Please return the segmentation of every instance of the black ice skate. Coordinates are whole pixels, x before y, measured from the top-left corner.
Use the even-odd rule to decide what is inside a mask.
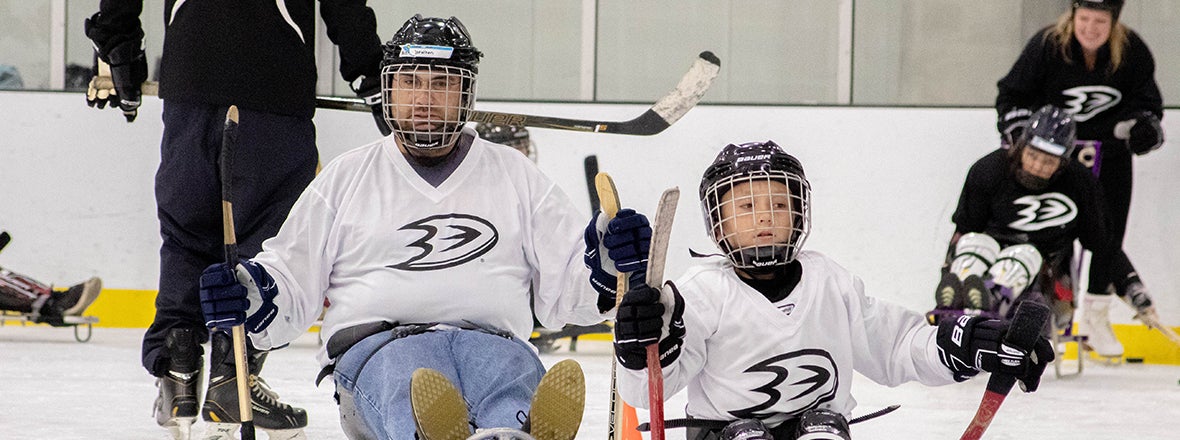
[[[184,440],[191,438],[191,426],[198,415],[199,403],[197,386],[200,382],[200,372],[202,364],[202,348],[196,341],[192,329],[171,329],[166,337],[165,344],[166,349],[171,356],[167,371],[156,382],[159,392],[154,404],[153,411],[157,423],[168,429],[173,439]]]
[[[203,419],[208,425],[204,440],[233,440],[241,425],[238,402],[236,372],[233,362],[232,343],[229,336],[222,332],[214,332],[212,336],[209,377],[209,383],[201,413]],[[279,397],[258,375],[266,356],[264,352],[250,354],[247,358],[249,366],[249,388],[252,404],[252,414],[255,427],[267,431],[269,439],[284,440],[307,439],[302,429],[307,426],[307,411],[279,401]]]

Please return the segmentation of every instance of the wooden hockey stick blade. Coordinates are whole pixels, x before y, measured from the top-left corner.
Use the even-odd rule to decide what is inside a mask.
[[[1118,297],[1134,310],[1136,310],[1135,318],[1144,323],[1148,328],[1157,330],[1167,338],[1172,344],[1180,345],[1180,335],[1166,325],[1162,323],[1157,314],[1142,313],[1137,311],[1137,307],[1133,304],[1129,298],[1125,296]]]
[[[654,221],[645,282],[650,286],[662,288],[667,251],[680,193],[677,186],[664,191],[657,207]],[[658,341],[646,347],[646,362],[648,378],[649,404],[649,411],[652,429],[651,440],[660,440],[664,439],[663,382],[662,369]]]
[[[222,146],[220,153],[220,164],[222,203],[224,255],[227,265],[232,268],[236,266],[238,262],[236,243],[236,235],[231,204],[232,184],[232,152],[236,147],[239,113],[237,107],[231,105],[228,110],[223,132]],[[239,411],[241,422],[241,436],[243,440],[255,440],[255,432],[252,420],[252,404],[249,389],[249,378],[246,363],[246,340],[244,325],[235,325],[231,330],[234,358]]]
[[[622,400],[617,387],[617,358],[612,357],[611,376],[610,384],[611,390],[608,425],[608,440],[623,440],[628,435],[624,431],[624,417],[628,405]],[[603,215],[613,219],[620,208],[619,200],[616,186],[608,173],[598,172],[594,179],[595,188],[598,194]],[[623,296],[617,292],[626,292],[626,274],[619,274],[617,279],[616,306]]]
[[[585,132],[630,135],[653,135],[662,132],[682,117],[696,105],[712,85],[720,71],[720,60],[709,50],[700,54],[688,71],[682,78],[675,89],[655,102],[652,107],[633,119],[625,121],[599,121],[474,110],[467,121]],[[315,104],[319,108],[371,112],[371,107],[358,98],[318,97]]]

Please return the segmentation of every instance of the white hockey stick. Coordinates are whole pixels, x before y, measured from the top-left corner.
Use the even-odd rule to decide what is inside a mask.
[[[680,193],[677,186],[663,191],[654,219],[646,276],[646,284],[656,288],[662,288],[664,281],[664,270],[671,232]],[[649,394],[649,410],[651,425],[651,440],[664,440],[663,383],[662,369],[659,348],[659,338],[654,342],[646,347]]]

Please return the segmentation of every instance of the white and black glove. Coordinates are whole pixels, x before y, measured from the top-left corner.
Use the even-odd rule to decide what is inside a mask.
[[[997,128],[1001,135],[1004,144],[1011,146],[1018,140],[1019,140],[1030,123],[1030,118],[1032,115],[1032,110],[1017,107],[1010,109],[1006,112],[1000,115],[997,121]]]
[[[1149,111],[1133,112],[1130,117],[1116,124],[1113,131],[1115,138],[1126,141],[1127,149],[1137,155],[1144,155],[1161,147],[1164,142],[1164,132],[1159,118],[1153,113]]]
[[[683,321],[684,301],[674,284],[669,281],[664,289],[656,289],[644,283],[635,283],[625,295],[618,307],[614,329],[615,335],[614,347],[619,364],[630,370],[643,370],[646,366],[646,347],[658,342],[661,367],[667,367],[679,357],[685,334],[685,326]]]
[[[273,301],[279,292],[274,280],[261,265],[249,260],[242,260],[233,269],[226,263],[214,264],[205,269],[200,278],[200,293],[201,305],[207,326],[211,329],[227,329],[244,324],[250,333],[260,333],[273,321],[277,314],[277,307]]]
[[[383,103],[381,94],[382,90],[380,76],[360,76],[349,85],[356,95],[365,101],[365,103],[371,107],[372,114],[379,130],[384,136],[390,135],[392,130],[384,116],[382,107]]]
[[[983,371],[1014,377],[1022,383],[1026,392],[1034,392],[1046,367],[1054,358],[1054,352],[1048,340],[1043,337],[1036,337],[1032,347],[1024,348],[1005,344],[1005,337],[1011,325],[1010,321],[990,319],[978,316],[963,315],[953,320],[944,320],[939,323],[936,339],[940,360],[953,374],[956,381],[963,381]],[[1037,329],[1044,328],[1047,322],[1032,325]]]
[[[107,29],[100,25],[100,12],[84,21],[84,28],[86,36],[91,39],[96,50],[95,75],[88,86],[87,103],[92,107],[105,108],[109,101],[112,108],[119,108],[129,123],[135,120],[142,96],[141,89],[143,82],[147,80],[147,65],[145,53],[142,47],[144,34],[141,28],[130,32],[120,32]]]

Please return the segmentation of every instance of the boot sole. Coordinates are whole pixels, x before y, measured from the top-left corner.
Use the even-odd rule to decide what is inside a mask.
[[[537,440],[573,440],[578,432],[584,411],[585,397],[585,380],[583,371],[579,364],[570,358],[556,363],[545,375],[539,384],[531,405],[529,419],[530,428],[529,433]]]
[[[450,380],[436,370],[421,368],[413,372],[411,379],[411,406],[419,438],[423,440],[463,440],[468,438],[471,434],[468,422],[467,406],[461,394]]]
[[[78,316],[93,303],[102,289],[102,283],[100,278],[96,277],[92,277],[83,283],[83,288],[79,298],[76,304],[61,313],[65,316]]]

